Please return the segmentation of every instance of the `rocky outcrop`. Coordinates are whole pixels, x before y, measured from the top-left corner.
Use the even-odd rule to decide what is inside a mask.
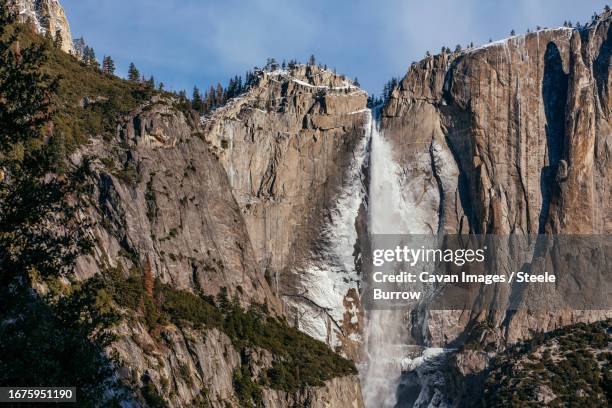
[[[53,37],[59,32],[62,39],[62,50],[69,53],[73,51],[73,43],[70,28],[64,10],[58,0],[9,0],[12,4],[22,21],[33,25],[39,34],[44,35],[48,33]]]
[[[412,67],[383,110],[383,126],[385,133],[399,148],[398,160],[414,175],[418,176],[412,155],[426,159],[428,150],[432,150],[433,159],[422,177],[428,180],[422,192],[435,191],[428,203],[437,215],[437,204],[441,205],[437,226],[448,232],[507,233],[532,234],[545,231],[548,223],[553,232],[576,233],[601,233],[610,231],[610,192],[604,182],[610,171],[607,155],[610,132],[609,68],[610,50],[609,37],[610,17],[608,12],[591,26],[580,30],[565,28],[544,30],[492,43],[460,53],[443,54],[428,58]],[[565,188],[573,177],[581,180],[582,194],[578,188]],[[559,185],[567,196],[571,190],[573,197],[553,197]],[[566,207],[577,200],[582,206]],[[558,209],[558,200],[565,203],[564,209]],[[576,217],[584,213],[586,218]]]
[[[609,182],[612,175],[612,168],[610,161],[612,122],[611,113],[612,105],[610,97],[612,77],[610,70],[610,60],[612,56],[612,15],[608,11],[596,24],[584,32],[573,32],[570,41],[568,82],[565,111],[565,129],[559,163],[556,169],[554,190],[552,195],[547,229],[554,233],[575,234],[605,234],[612,232],[612,193]]]
[[[159,339],[152,337],[147,329],[141,324],[125,324],[117,330],[119,338],[112,347],[122,365],[118,372],[124,382],[136,392],[147,384],[152,384],[155,390],[174,406],[189,406],[199,400],[211,407],[225,407],[225,401],[238,405],[233,383],[234,370],[239,367],[241,362],[239,353],[235,350],[229,338],[220,331],[213,329],[204,331],[168,326],[160,334]],[[136,399],[129,399],[134,406],[140,406]]]
[[[142,324],[124,324],[117,331],[118,339],[112,347],[122,365],[118,372],[124,383],[130,387],[135,396],[149,384],[173,407],[201,406],[215,408],[237,407],[242,408],[243,404],[234,383],[236,371],[240,369],[245,357],[241,355],[224,333],[216,329],[201,330],[171,325],[167,326],[154,338]],[[363,408],[358,378],[351,376],[332,379],[320,387],[305,387],[293,393],[262,387],[261,403],[268,408],[304,407],[313,408]],[[261,371],[268,368],[272,362],[272,355],[264,350],[252,350],[247,359],[248,369],[253,377],[253,381],[257,382]],[[128,397],[125,402],[129,406],[140,407],[142,403],[136,399]]]
[[[307,333],[349,354],[356,352],[355,339],[361,317],[357,288],[358,277],[355,268],[356,220],[364,194],[360,169],[366,154],[366,134],[369,112],[366,108],[367,94],[339,75],[316,66],[296,65],[286,70],[258,72],[258,80],[245,95],[232,101],[203,120],[205,138],[213,147],[228,176],[229,182],[245,221],[259,267],[278,296],[283,300],[287,317]]]

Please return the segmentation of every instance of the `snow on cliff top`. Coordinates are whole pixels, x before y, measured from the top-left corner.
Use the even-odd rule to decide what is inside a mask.
[[[307,87],[319,89],[342,90],[361,90],[361,88],[357,86],[351,81],[346,79],[346,78],[341,81],[342,85],[337,86],[319,85],[315,85],[293,76],[291,70],[278,68],[272,71],[262,71],[263,73],[272,77],[287,79],[300,85]],[[341,77],[329,69],[318,68],[319,71],[316,75],[328,74],[331,77]]]
[[[541,33],[555,31],[566,31],[569,37],[575,28],[567,27],[557,27],[555,28],[546,28],[526,34],[510,36],[499,40],[480,45],[480,46],[468,48],[462,51],[462,54],[469,54],[481,50],[493,47],[502,46],[507,46],[510,42],[524,40],[528,35],[533,34],[539,35]]]

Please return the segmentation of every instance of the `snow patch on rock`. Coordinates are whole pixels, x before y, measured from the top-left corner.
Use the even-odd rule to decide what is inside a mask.
[[[360,280],[355,265],[355,247],[358,238],[355,224],[359,210],[365,196],[364,178],[362,168],[367,155],[368,143],[368,134],[370,125],[368,120],[365,136],[359,143],[354,152],[354,159],[346,176],[346,180],[336,200],[335,206],[330,213],[329,222],[323,227],[318,240],[320,244],[307,266],[300,271],[302,280],[300,297],[308,300],[305,305],[296,298],[286,300],[300,310],[299,328],[313,337],[326,342],[333,347],[339,346],[338,335],[345,313],[349,314],[350,322],[358,321],[358,311],[354,304],[355,298],[350,302],[352,306],[347,311],[344,305],[345,298],[352,288],[357,293]]]
[[[402,371],[413,371],[434,358],[447,351],[442,348],[427,348],[423,351],[422,355],[415,358],[406,357],[401,360],[401,365]]]

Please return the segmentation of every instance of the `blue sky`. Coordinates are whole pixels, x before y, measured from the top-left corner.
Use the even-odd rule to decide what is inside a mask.
[[[358,77],[362,86],[370,92],[378,94],[384,83],[393,76],[403,76],[412,61],[421,59],[427,50],[437,53],[443,45],[453,48],[456,44],[481,43],[506,37],[512,28],[521,33],[537,25],[550,27],[562,25],[565,20],[586,22],[595,10],[600,13],[607,1],[585,0],[403,0],[94,0],[60,0],[66,10],[74,38],[81,36],[96,50],[98,58],[110,53],[117,65],[119,74],[124,75],[132,60],[145,75],[153,75],[174,90],[187,89],[189,93],[194,84],[203,88],[265,63],[266,58],[306,60],[311,53],[321,62],[351,77]]]

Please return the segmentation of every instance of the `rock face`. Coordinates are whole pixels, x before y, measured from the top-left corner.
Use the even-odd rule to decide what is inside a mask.
[[[610,191],[606,181],[611,171],[608,158],[610,138],[610,47],[609,31],[611,20],[608,12],[591,26],[580,30],[565,28],[544,30],[508,39],[456,54],[442,54],[427,59],[412,67],[384,108],[382,123],[386,135],[399,149],[398,159],[412,175],[426,179],[422,192],[437,191],[427,203],[436,215],[435,230],[454,232],[533,234],[546,231],[558,233],[607,233],[612,229]],[[423,171],[417,167],[430,156],[429,164]]]
[[[328,218],[349,185],[349,192],[356,194],[352,216],[354,220],[361,204],[361,186],[354,178],[353,154],[365,148],[366,94],[329,71],[299,65],[290,72],[263,73],[248,92],[204,120],[176,110],[171,99],[155,99],[126,117],[112,140],[95,138],[71,157],[76,164],[90,157],[94,190],[80,198],[85,208],[81,216],[89,223],[94,252],[77,259],[76,275],[82,280],[121,265],[122,270],[147,266],[153,277],[178,289],[215,296],[225,287],[230,298],[236,298],[242,305],[265,304],[272,315],[288,315],[290,322],[302,327],[302,307],[313,308],[306,279],[315,279],[298,266],[318,257],[323,266],[328,259],[335,261],[333,248],[317,241]],[[118,341],[108,350],[123,362],[119,375],[136,391],[149,384],[173,406],[188,406],[198,403],[214,407],[241,406],[234,384],[234,373],[246,360],[224,333],[214,329],[191,329],[168,323],[153,337],[142,323],[124,324],[117,329]],[[264,387],[262,399],[266,407],[362,407],[359,379],[350,376],[332,379],[320,387],[306,387],[293,394]],[[359,310],[356,283],[339,286],[327,279],[322,286],[335,294],[337,303],[318,305],[311,319],[324,327],[323,334],[310,332],[330,344],[342,336],[343,319],[357,331]],[[260,371],[271,366],[272,356],[263,350],[253,350],[247,361],[255,382]],[[339,282],[351,272],[338,267],[333,278]],[[358,347],[338,348],[348,355]],[[332,313],[338,316],[331,328]]]
[[[356,344],[351,338],[359,329],[361,310],[357,293],[358,276],[355,268],[356,220],[364,195],[361,167],[366,154],[366,132],[370,113],[366,108],[367,93],[330,71],[314,66],[297,65],[288,69],[261,73],[257,85],[242,97],[232,101],[203,122],[205,138],[211,143],[228,175],[228,179],[244,218],[260,270],[265,273],[274,291],[283,301],[287,318],[307,333],[349,354],[356,353]]]
[[[263,396],[264,406],[277,408],[294,407],[331,408],[339,407],[354,408],[363,408],[364,406],[362,401],[360,388],[357,379],[353,377],[345,377],[343,378],[337,378],[329,382],[325,387],[317,388],[308,388],[295,396],[288,395],[284,393],[265,391]]]
[[[445,53],[428,58],[412,66],[382,109],[381,126],[385,137],[394,145],[397,163],[402,167],[404,198],[418,205],[418,220],[433,233],[479,233],[522,236],[541,233],[570,234],[609,234],[612,230],[612,194],[610,189],[612,144],[610,104],[611,12],[606,12],[588,26],[579,29],[563,28],[542,30],[454,53]],[[550,331],[557,327],[580,321],[591,321],[607,316],[609,312],[558,310],[547,313],[511,313],[499,308],[478,314],[429,311],[425,305],[413,320],[412,333],[416,340],[435,345],[450,343],[464,335],[479,322],[487,322],[491,328],[480,340],[501,345],[528,338],[533,331]],[[461,372],[486,365],[486,358],[475,365],[473,359],[460,356],[456,359]],[[507,304],[509,292],[501,290],[493,296],[495,304]]]
[[[95,194],[96,211],[90,214],[94,224],[92,234],[97,243],[94,255],[80,258],[77,271],[83,278],[99,272],[99,265],[115,267],[118,256],[129,263],[150,264],[154,276],[180,289],[197,289],[208,295],[217,295],[221,287],[227,288],[230,295],[241,297],[246,302],[266,303],[274,310],[279,310],[278,303],[261,273],[253,264],[254,254],[245,224],[233,196],[225,173],[218,160],[182,113],[178,112],[166,101],[155,101],[131,117],[119,132],[117,144],[96,140],[79,154],[104,158],[95,165],[97,184]]]
[[[59,30],[62,40],[62,49],[66,52],[73,52],[73,43],[69,25],[63,9],[58,0],[10,0],[22,20],[33,24],[38,33],[45,35],[47,33],[54,37]]]
[[[244,357],[236,350],[231,341],[224,333],[215,329],[203,330],[166,326],[160,334],[161,340],[153,338],[142,324],[121,326],[118,331],[119,339],[113,346],[113,350],[125,364],[119,371],[119,375],[134,389],[142,387],[144,381],[151,382],[160,395],[166,396],[171,407],[201,406],[215,408],[237,407],[242,408],[234,383],[234,373],[240,369]],[[362,408],[360,384],[356,377],[349,376],[332,379],[320,387],[306,387],[295,393],[263,388],[261,399],[263,406],[270,408],[303,407],[316,408]],[[249,371],[256,377],[259,372],[271,364],[271,358],[265,350],[252,350],[248,360]],[[141,407],[139,402],[126,400],[127,406]]]
[[[611,231],[610,191],[605,182],[611,171],[608,160],[610,129],[609,71],[610,45],[609,35],[610,17],[608,13],[587,29],[578,30],[565,28],[538,31],[524,36],[514,37],[457,54],[442,54],[427,59],[412,67],[383,110],[383,126],[387,135],[399,148],[398,160],[409,168],[410,173],[425,179],[423,191],[439,190],[427,204],[439,214],[435,228],[450,232],[534,234],[548,230],[558,233],[602,233]],[[415,163],[427,162],[428,150],[433,157],[426,169],[419,172]],[[567,185],[578,178],[582,185]]]

